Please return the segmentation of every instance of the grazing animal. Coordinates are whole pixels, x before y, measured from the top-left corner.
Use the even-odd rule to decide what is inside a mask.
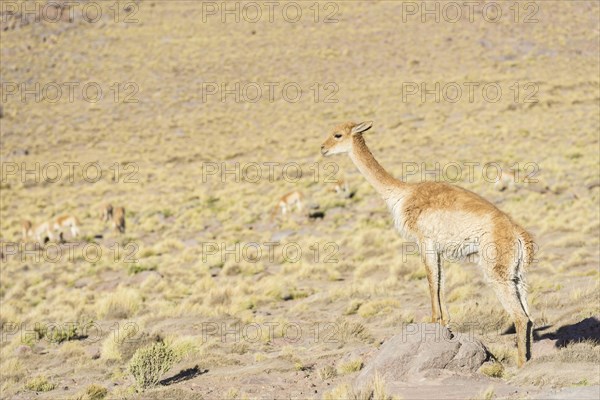
[[[285,215],[289,212],[295,207],[298,212],[301,213],[303,209],[304,205],[304,197],[302,193],[298,191],[293,191],[288,193],[281,197],[277,204],[274,208],[271,214],[271,221],[273,221],[275,217],[279,212],[281,215]]]
[[[125,211],[124,207],[116,207],[113,209],[112,220],[113,228],[120,233],[125,233]]]
[[[331,191],[336,193],[339,196],[345,198],[349,198],[351,195],[347,181],[344,179],[340,178],[334,182],[331,188]]]
[[[320,148],[324,156],[342,153],[347,153],[358,169],[386,202],[395,222],[395,226],[403,236],[416,242],[419,248],[422,260],[426,268],[432,307],[432,321],[448,325],[450,320],[445,302],[443,260],[446,256],[455,260],[467,257],[474,253],[479,253],[479,264],[501,303],[514,321],[517,335],[518,365],[522,366],[531,356],[532,324],[526,298],[527,294],[524,276],[526,268],[533,260],[534,243],[529,233],[512,221],[510,217],[491,203],[474,193],[459,187],[442,182],[429,182],[409,183],[393,178],[377,161],[367,146],[363,134],[372,127],[372,122],[354,123],[350,122],[336,126]]]
[[[100,220],[106,223],[112,220],[113,216],[113,206],[109,203],[104,203],[100,208]]]
[[[76,238],[80,232],[79,228],[80,224],[78,219],[74,216],[70,215],[63,215],[54,219],[52,226],[53,230],[59,232],[59,236],[62,241],[63,236],[63,232],[64,228],[70,228],[71,238]]]
[[[52,228],[52,223],[47,221],[39,224],[33,229],[33,233],[35,237],[37,242],[43,245],[46,241],[47,238],[50,241],[54,241],[54,236]]]
[[[517,177],[514,172],[508,169],[501,169],[498,176],[494,186],[497,191],[512,190],[516,188]]]
[[[34,233],[33,229],[33,225],[31,221],[29,220],[23,220],[21,221],[22,233],[22,237],[21,241],[24,242],[33,237]]]

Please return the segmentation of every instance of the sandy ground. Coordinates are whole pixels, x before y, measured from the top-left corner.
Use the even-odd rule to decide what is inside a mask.
[[[534,234],[539,250],[528,274],[530,307],[536,324],[533,360],[520,370],[515,367],[515,343],[509,320],[475,265],[446,262],[447,292],[454,330],[474,329],[502,366],[499,376],[433,376],[423,382],[385,382],[403,398],[594,398],[600,383],[599,228],[599,5],[593,1],[506,2],[463,8],[458,20],[447,2],[439,2],[439,23],[423,12],[419,2],[318,2],[278,3],[270,19],[268,6],[259,2],[260,17],[245,3],[238,3],[239,15],[224,13],[219,3],[144,1],[113,6],[101,1],[97,21],[85,2],[74,8],[73,22],[49,23],[49,9],[39,22],[13,23],[4,1],[0,48],[2,80],[0,234],[3,255],[0,284],[2,336],[0,398],[83,399],[92,384],[105,388],[108,398],[346,398],[361,365],[378,346],[408,323],[429,319],[429,301],[424,269],[412,247],[396,233],[385,206],[347,157],[320,158],[319,148],[332,126],[347,120],[376,122],[366,141],[379,161],[395,176],[414,182],[424,179],[446,180],[482,194]],[[163,384],[139,394],[127,366],[137,348],[162,340],[176,352],[178,361],[161,376]],[[83,236],[33,252],[19,244],[22,218],[38,223],[66,212],[79,217]],[[314,219],[296,211],[271,221],[269,216],[279,197],[292,190],[302,191]],[[98,219],[99,206],[106,201],[127,208],[127,232],[120,235]],[[502,192],[493,185],[494,170],[486,162],[519,171],[518,182]],[[333,178],[345,178],[355,196],[345,199],[330,191]],[[281,242],[269,258],[269,242]],[[496,4],[503,12],[494,22]],[[36,377],[49,385],[34,385]]]

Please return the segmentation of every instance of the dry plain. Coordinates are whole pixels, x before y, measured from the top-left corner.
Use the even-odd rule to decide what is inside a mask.
[[[99,2],[102,15],[94,22],[82,18],[84,2],[75,7],[73,22],[18,24],[0,32],[0,75],[2,80],[0,234],[4,256],[0,273],[2,339],[0,345],[0,397],[9,399],[346,398],[357,396],[354,379],[381,342],[399,332],[404,324],[429,320],[429,303],[426,274],[414,249],[396,233],[385,205],[347,157],[320,158],[319,146],[334,125],[348,120],[376,122],[365,138],[378,160],[396,177],[448,180],[488,198],[534,235],[539,249],[528,273],[529,301],[535,321],[534,360],[517,370],[515,342],[508,317],[474,265],[447,262],[447,292],[454,330],[476,332],[496,358],[481,372],[454,380],[440,376],[400,388],[399,398],[560,398],[575,389],[594,396],[600,383],[599,212],[599,5],[593,1],[496,2],[504,13],[493,22],[483,17],[483,2],[454,22],[450,14],[422,21],[421,2],[374,1],[370,2],[296,2],[303,14],[296,23],[293,10],[278,2],[269,21],[268,7],[259,1],[260,19],[239,2],[240,16],[223,14],[220,2],[144,1],[129,4]],[[20,241],[22,218],[38,222],[68,212],[80,218],[83,236],[27,253]],[[128,368],[136,350],[155,342],[167,344],[175,359],[158,384],[140,393]],[[293,189],[304,193],[311,218],[297,212],[269,219],[278,198]],[[488,162],[519,170],[521,178],[513,187],[500,192],[482,174]],[[98,207],[105,201],[126,207],[127,233],[118,234],[98,219]],[[344,199],[331,191],[330,177],[345,178],[355,195]],[[387,398],[384,381],[371,398]],[[62,97],[56,99],[52,81],[62,85]],[[74,82],[73,99],[68,99],[67,82]],[[36,93],[23,95],[21,82]],[[35,171],[23,177],[23,166]]]

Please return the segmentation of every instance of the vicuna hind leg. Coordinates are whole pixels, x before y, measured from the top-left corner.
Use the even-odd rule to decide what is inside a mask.
[[[526,300],[526,293],[523,280],[518,273],[517,276],[511,279],[510,277],[493,281],[493,286],[497,296],[505,309],[511,316],[514,322],[516,331],[518,355],[517,364],[520,367],[531,358],[532,332],[533,324],[529,316]]]

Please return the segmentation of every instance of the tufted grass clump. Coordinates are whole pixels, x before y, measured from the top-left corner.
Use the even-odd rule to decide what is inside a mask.
[[[337,372],[341,375],[343,375],[353,373],[359,371],[363,366],[363,361],[359,359],[353,359],[339,365],[338,370]]]
[[[504,367],[502,363],[498,362],[493,362],[495,363],[488,364],[481,367],[480,370],[481,373],[490,377],[497,378],[502,378],[504,375]]]
[[[32,391],[41,392],[46,392],[55,389],[56,385],[48,380],[45,376],[37,376],[28,381],[25,385],[25,388]]]
[[[335,368],[331,365],[327,365],[320,369],[319,368],[318,374],[321,380],[325,381],[328,380],[335,378],[337,376],[337,372]]]
[[[103,386],[95,384],[92,384],[87,387],[83,393],[76,398],[76,400],[103,400],[108,394],[108,389]]]
[[[133,376],[139,389],[143,390],[156,385],[159,381],[161,376],[169,370],[177,360],[177,356],[173,350],[163,342],[157,342],[138,349],[130,360],[128,370]]]

